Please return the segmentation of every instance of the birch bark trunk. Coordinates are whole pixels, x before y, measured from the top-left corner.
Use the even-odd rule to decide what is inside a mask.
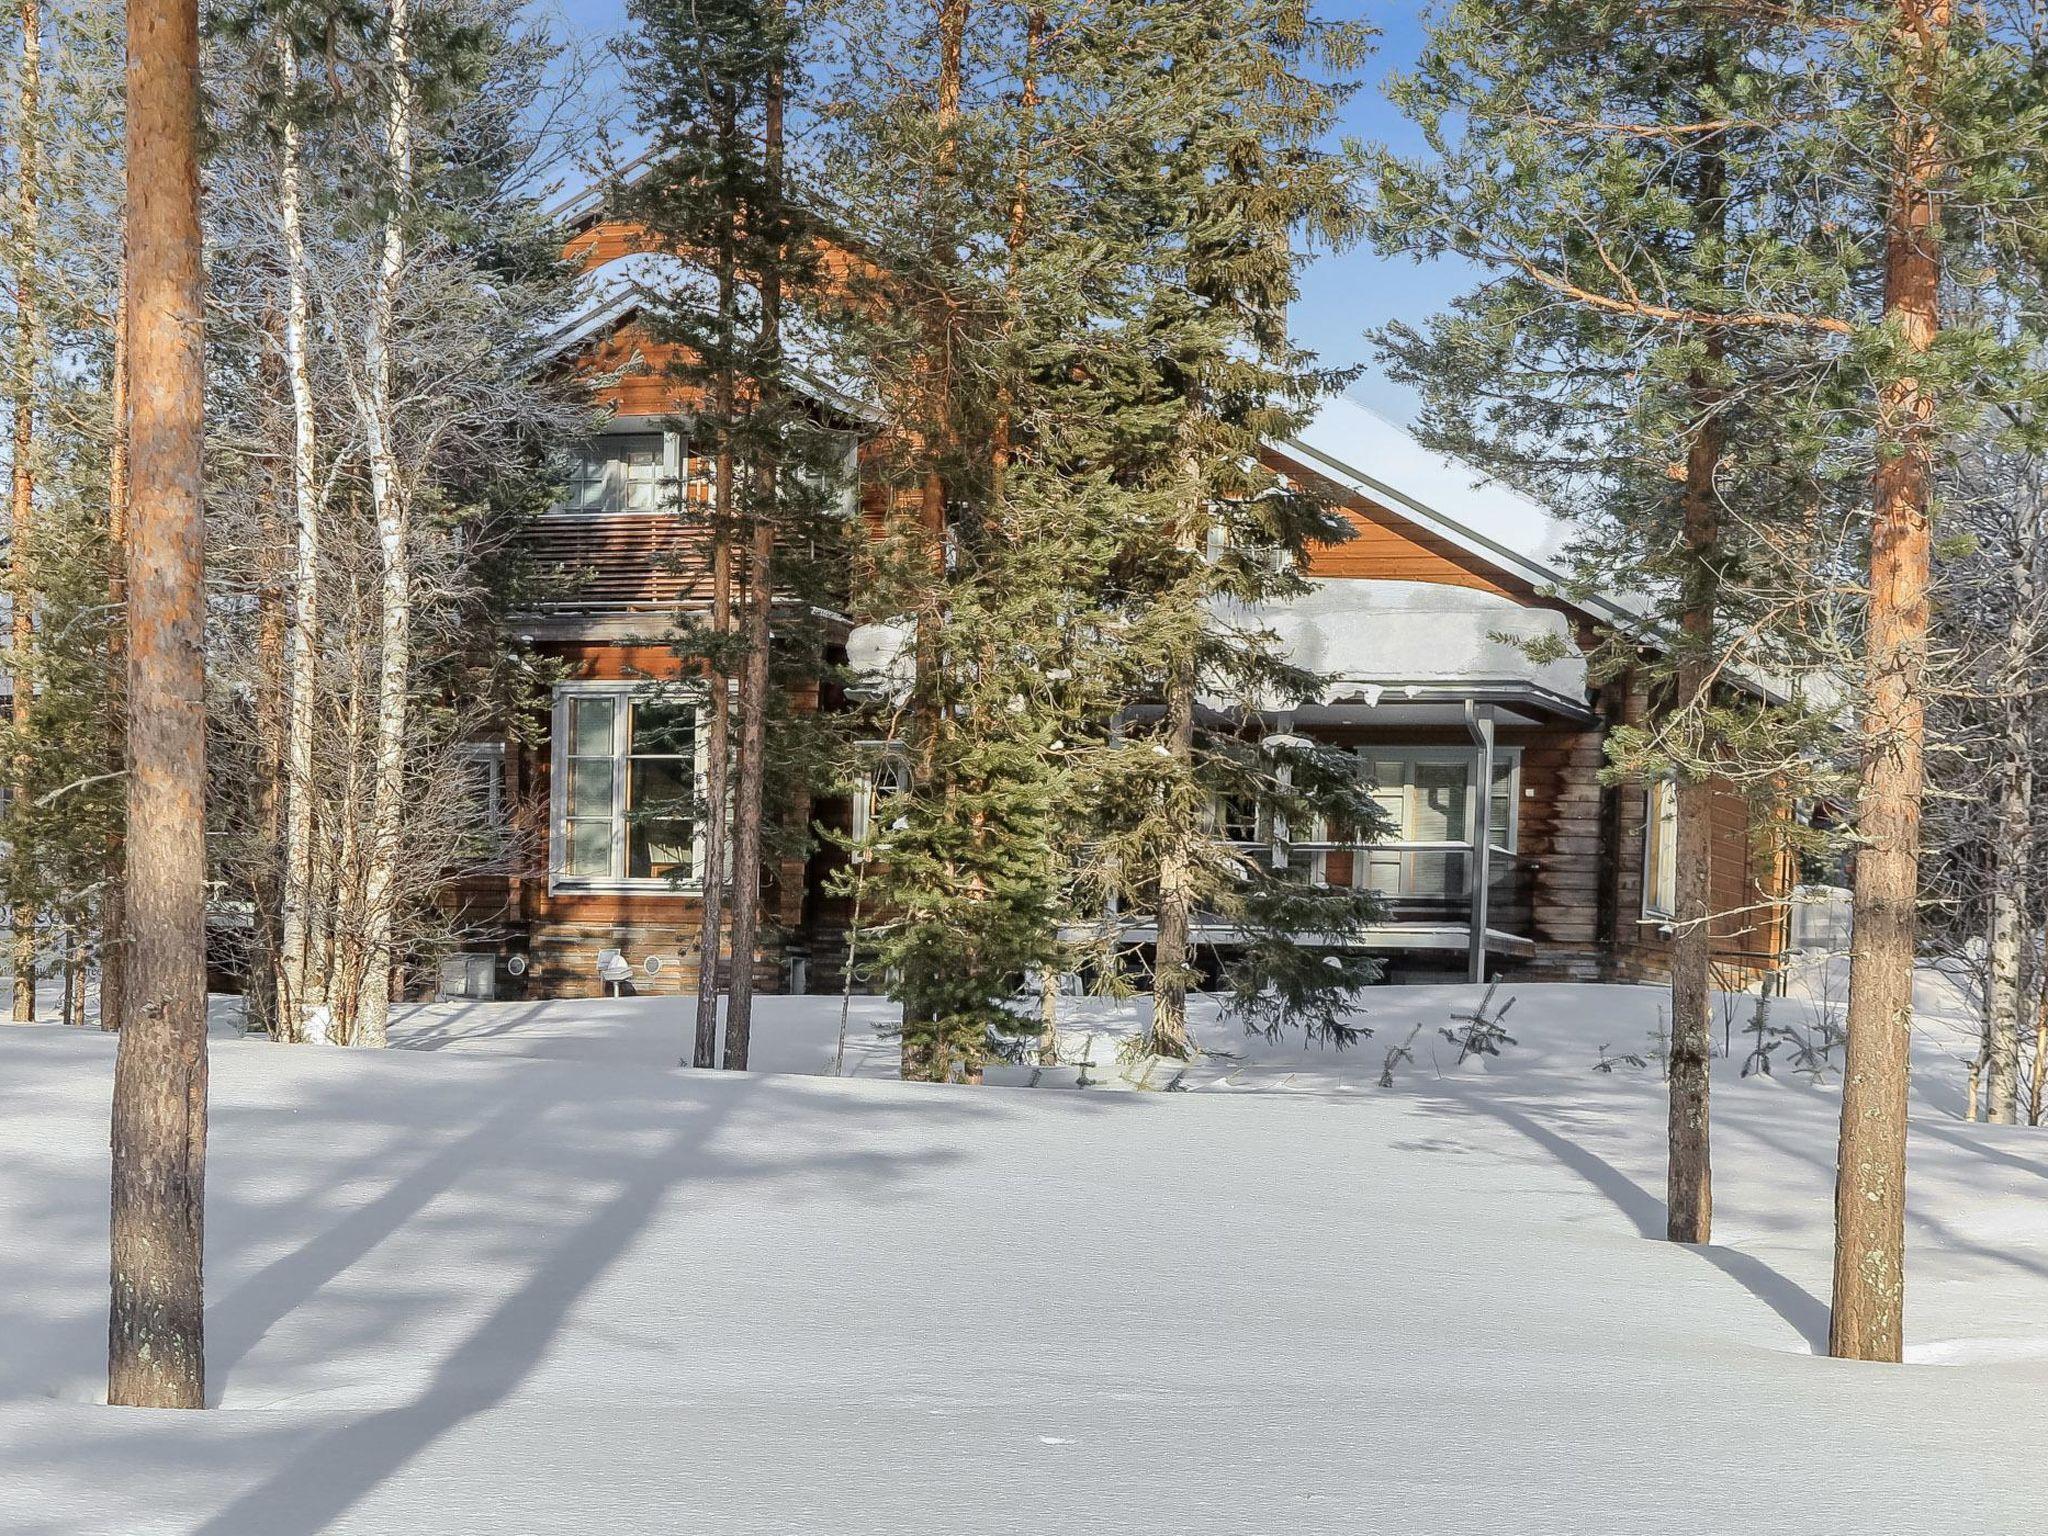
[[[2022,962],[2032,850],[2033,791],[2030,677],[2034,655],[2038,597],[2034,579],[2039,550],[2038,527],[2013,550],[2012,571],[2013,589],[1999,687],[2005,729],[1999,773],[1997,834],[1993,841],[1993,902],[1990,928],[1986,1091],[1988,1120],[1996,1124],[2013,1124],[2017,1115],[2021,1021],[2024,1008]]]
[[[733,567],[732,536],[735,468],[730,429],[737,393],[730,363],[737,309],[737,278],[729,252],[722,253],[717,270],[719,316],[728,360],[715,385],[715,406],[721,423],[715,458],[711,614],[713,664],[709,667],[704,842],[700,952],[693,1065],[704,1070],[717,1066],[719,1045],[719,965],[726,920],[724,905],[728,863],[732,703],[724,649],[732,628]]]
[[[364,347],[363,422],[380,559],[378,696],[370,823],[363,884],[363,974],[346,1043],[370,1047],[385,1046],[391,997],[397,872],[404,812],[411,659],[412,594],[408,495],[395,457],[392,343],[399,286],[408,256],[406,227],[413,182],[413,104],[410,0],[390,0],[387,23],[389,84],[385,151],[392,203],[386,218]]]
[[[34,526],[35,385],[42,347],[39,269],[40,265],[42,152],[41,101],[41,21],[39,0],[22,0],[19,13],[22,36],[17,96],[18,176],[14,228],[16,351],[12,369],[13,429],[11,448],[11,538],[8,587],[11,623],[11,716],[17,743],[12,775],[17,815],[27,808],[29,758],[25,739],[32,717],[35,590],[31,562]],[[24,889],[10,891],[12,992],[11,1016],[18,1023],[36,1018],[37,910]]]
[[[287,283],[285,358],[293,421],[292,483],[295,520],[294,556],[289,607],[289,673],[284,772],[285,803],[278,981],[280,1027],[285,1040],[303,1040],[308,1010],[326,1005],[324,978],[310,960],[315,855],[314,840],[314,747],[317,725],[318,649],[321,617],[319,581],[323,508],[317,473],[317,438],[309,352],[310,306],[301,195],[302,167],[299,129],[288,110],[282,128],[279,167],[279,199]],[[297,85],[300,70],[292,37],[281,29],[276,40],[277,67],[288,91]]]

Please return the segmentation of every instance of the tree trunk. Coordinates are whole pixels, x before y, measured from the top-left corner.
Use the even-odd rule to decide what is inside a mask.
[[[384,224],[383,245],[364,348],[366,384],[363,420],[380,557],[378,701],[370,826],[363,885],[363,973],[347,1043],[376,1048],[385,1046],[393,986],[394,934],[405,801],[409,724],[412,598],[408,495],[396,460],[391,339],[407,253],[406,229],[413,179],[410,0],[390,0],[388,27],[390,85],[385,152],[393,202]]]
[[[2028,1099],[2028,1124],[2039,1125],[2044,1111],[2044,1088],[2048,1088],[2048,974],[2042,974],[2037,980],[2037,994],[2033,1024],[2033,1056],[2030,1064]]]
[[[19,175],[13,235],[19,255],[14,277],[16,354],[13,366],[14,413],[11,452],[11,542],[8,592],[11,608],[12,721],[16,738],[16,756],[12,774],[17,817],[26,814],[31,757],[26,742],[32,714],[35,591],[31,567],[34,521],[35,383],[41,362],[42,334],[39,287],[41,150],[41,24],[39,0],[22,0],[19,11],[22,34],[19,83],[17,89]],[[37,911],[19,873],[11,898],[12,1019],[27,1023],[36,1017]],[[18,851],[26,842],[18,835],[13,842]]]
[[[301,205],[300,132],[287,110],[283,123],[279,171],[279,199],[287,280],[285,358],[293,420],[292,482],[295,517],[295,556],[289,608],[289,675],[284,768],[283,876],[277,972],[281,1039],[303,1040],[307,1011],[326,1004],[324,979],[311,961],[315,871],[314,765],[321,611],[319,589],[323,510],[317,475],[317,441],[309,357],[310,311]],[[278,71],[288,94],[300,76],[289,31],[280,28],[276,41]]]
[[[711,620],[713,661],[708,669],[709,707],[700,937],[700,956],[692,1066],[706,1070],[718,1065],[719,964],[725,920],[724,905],[730,830],[732,689],[726,671],[725,647],[732,628],[732,549],[735,473],[731,426],[737,398],[732,359],[737,308],[737,276],[729,248],[720,253],[717,276],[720,325],[726,357],[713,389],[720,423],[714,470]]]
[[[2021,1017],[2024,1006],[2022,960],[2028,904],[2028,878],[2032,857],[2032,720],[2034,705],[2031,690],[2038,599],[2034,578],[2039,551],[2038,518],[2034,518],[2032,537],[2022,539],[2011,553],[2012,605],[2008,618],[1997,703],[2003,715],[2004,735],[1998,746],[1998,822],[1991,848],[1993,881],[1987,998],[1987,1067],[1988,1119],[1993,1123],[2012,1124],[2017,1112]]]
[[[128,506],[128,349],[129,307],[125,258],[115,320],[108,497],[108,604],[111,618],[108,632],[109,746],[110,767],[127,768],[126,722]],[[118,1028],[126,1006],[127,945],[124,817],[110,840],[105,880],[101,896],[98,951],[100,1028],[109,1031]]]
[[[1986,1118],[1993,1124],[2014,1124],[2018,1090],[2020,1015],[2023,1008],[2021,962],[2027,896],[2026,881],[2031,825],[2031,773],[2025,760],[2009,761],[2003,766],[1998,834],[1993,846],[1993,906],[1989,939],[1989,958],[1986,1078]]]
[[[1672,1015],[1668,1121],[1667,1236],[1673,1242],[1704,1243],[1711,1241],[1712,1193],[1710,1153],[1712,816],[1715,792],[1710,778],[1696,769],[1679,773],[1675,789],[1677,871],[1670,987]],[[1703,720],[1711,685],[1715,621],[1715,559],[1720,537],[1716,482],[1724,438],[1706,382],[1695,377],[1693,392],[1708,414],[1697,427],[1688,448],[1682,532],[1688,564],[1682,626],[1686,650],[1677,669],[1676,688],[1680,708]],[[1702,734],[1700,753],[1711,751]]]
[[[929,460],[920,480],[919,525],[932,582],[932,598],[917,613],[910,729],[916,739],[911,765],[913,793],[926,794],[933,780],[935,748],[943,725],[939,668],[949,497],[943,459],[952,445],[951,366],[955,320],[950,291],[939,294],[928,319],[924,358],[925,396],[922,450]],[[935,0],[938,50],[933,126],[937,139],[934,179],[942,185],[957,173],[957,133],[963,84],[964,43],[971,0]],[[944,1080],[951,1071],[950,1051],[940,1046],[936,1019],[905,1007],[900,1038],[900,1076],[906,1080]],[[931,252],[932,271],[948,282],[955,255],[950,229],[935,230]]]
[[[274,958],[279,944],[285,735],[285,642],[287,625],[278,556],[283,541],[272,537],[274,516],[267,507],[261,522],[266,529],[259,555],[258,621],[255,642],[255,685],[256,781],[252,788],[251,820],[255,834],[250,885],[252,908],[252,946],[245,977],[247,1016],[250,1027],[277,1038],[280,1034],[278,973]]]
[[[1152,1054],[1186,1060],[1193,1054],[1187,1023],[1187,993],[1194,974],[1191,963],[1191,939],[1194,893],[1193,864],[1188,839],[1198,835],[1198,828],[1169,828],[1170,843],[1161,858],[1158,874],[1157,918],[1152,1011],[1144,1045]],[[1164,746],[1181,772],[1187,772],[1193,756],[1196,685],[1192,662],[1175,662],[1164,687]]]
[[[723,1066],[728,1070],[746,1070],[749,1057],[754,958],[758,942],[764,838],[766,729],[769,712],[778,476],[774,447],[768,447],[756,467],[754,522],[748,572],[751,600],[748,605],[745,662],[741,681],[738,780],[734,817],[732,944],[734,960],[730,985]],[[766,360],[758,406],[773,422],[780,407],[782,252],[771,253],[759,275],[760,315],[759,355]],[[780,70],[770,72],[764,106],[764,189],[771,204],[781,196],[783,180],[783,82]],[[769,209],[766,217],[779,220],[779,210]]]
[[[1859,841],[1852,906],[1854,934],[1837,1180],[1830,1353],[1838,1357],[1898,1362],[1903,1347],[1906,1107],[1924,764],[1924,674],[1929,608],[1933,398],[1910,373],[1886,385],[1880,402],[1877,468],[1874,475],[1865,666],[1864,754],[1858,808]],[[1943,150],[1936,125],[1936,77],[1944,65],[1951,0],[1899,0],[1892,45],[1917,63],[1918,84],[1899,116],[1887,213],[1883,308],[1910,354],[1926,354],[1937,336],[1941,264],[1934,189]]]
[[[127,16],[127,243],[133,314],[131,330],[131,575],[129,699],[128,898],[134,927],[129,970],[130,1010],[121,1029],[115,1071],[111,1136],[109,1403],[120,1405],[199,1408],[204,1402],[202,1263],[207,1091],[205,966],[204,535],[202,491],[204,406],[203,303],[197,143],[199,104],[197,11],[193,0],[130,0]]]

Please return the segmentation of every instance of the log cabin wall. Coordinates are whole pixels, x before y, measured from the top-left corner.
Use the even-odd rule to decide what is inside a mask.
[[[1642,786],[1603,787],[1605,724],[1502,726],[1498,742],[1521,751],[1517,855],[1531,866],[1526,920],[1535,955],[1504,968],[1511,974],[1560,979],[1658,979],[1667,972],[1669,940],[1643,918],[1646,795]],[[603,990],[595,969],[598,951],[617,948],[635,967],[635,991],[667,993],[694,991],[700,899],[692,892],[643,889],[619,892],[549,890],[551,755],[544,729],[539,744],[507,761],[507,790],[536,829],[531,865],[504,882],[474,884],[464,897],[476,911],[500,913],[509,952],[524,953],[529,968],[518,989],[540,996],[590,995]],[[680,663],[658,637],[680,609],[703,601],[703,555],[686,544],[686,522],[672,515],[542,518],[536,530],[538,564],[559,574],[547,611],[562,620],[539,645],[576,680],[675,679]],[[1307,572],[1315,578],[1396,580],[1468,588],[1567,613],[1587,638],[1591,622],[1564,600],[1401,512],[1325,481],[1353,532],[1350,540],[1313,550]],[[771,908],[755,975],[764,991],[785,987],[792,955],[808,959],[814,985],[836,985],[851,904],[824,891],[842,855],[823,847],[771,870],[765,893]],[[1783,915],[1763,901],[1783,877],[1783,861],[1758,852],[1748,805],[1731,791],[1718,808],[1713,871],[1717,951],[1730,968],[1775,950]],[[650,423],[687,413],[692,402],[668,374],[669,352],[629,319],[584,343],[574,362],[593,379],[595,400],[626,422]],[[877,534],[894,506],[913,511],[915,495],[889,489],[887,437],[877,433],[862,442],[859,507]],[[648,249],[644,234],[617,220],[592,219],[567,249],[592,268]],[[1314,732],[1353,745],[1466,744],[1464,732],[1355,727]],[[845,825],[848,805],[843,800],[783,808],[787,818]],[[1644,703],[1640,688],[1621,688],[1617,718],[1640,719]],[[685,495],[708,494],[708,468],[685,463]],[[1288,454],[1273,451],[1274,466],[1302,480],[1322,477]],[[627,630],[657,637],[634,644],[616,638]],[[653,978],[641,966],[650,954],[663,962]]]
[[[500,967],[503,991],[556,998],[603,995],[597,964],[601,950],[616,949],[636,970],[625,990],[636,995],[672,995],[696,991],[702,900],[695,891],[650,888],[622,891],[551,890],[553,758],[552,711],[542,714],[534,744],[508,752],[506,791],[526,860],[507,879],[468,881],[459,898],[471,923],[502,932],[501,960],[517,953],[526,959],[527,974],[514,980]],[[757,989],[770,993],[786,990],[791,957],[801,954],[809,876],[805,859],[786,859],[770,866],[763,881],[764,925],[754,967]],[[562,641],[541,643],[535,649],[558,665],[564,682],[677,681],[685,675],[675,651],[661,644]],[[820,703],[814,688],[791,697],[792,709],[813,711]],[[812,814],[808,803],[781,807],[780,817],[799,824]],[[660,962],[652,976],[644,968],[649,956]]]

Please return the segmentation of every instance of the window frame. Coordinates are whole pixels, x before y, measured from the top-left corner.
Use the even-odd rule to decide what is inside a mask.
[[[564,497],[552,510],[555,516],[578,519],[656,516],[677,511],[685,497],[687,459],[680,434],[654,422],[640,421],[630,418],[617,418],[570,447],[573,454],[612,439],[660,438],[661,442],[661,466],[655,494],[656,505],[651,508],[574,506],[566,499],[570,485],[576,483],[574,477],[564,483]]]
[[[683,878],[627,875],[632,812],[628,801],[632,757],[630,715],[633,702],[641,697],[693,707],[695,714],[691,763],[694,796],[701,795],[707,770],[704,692],[635,680],[566,682],[555,689],[551,719],[550,756],[550,827],[548,847],[548,892],[599,893],[702,894],[705,847],[703,817],[692,818],[690,875]],[[578,875],[567,870],[570,847],[569,783],[570,731],[576,702],[605,698],[613,702],[613,730],[609,854],[610,873],[603,875]]]
[[[850,793],[849,830],[852,860],[857,863],[865,862],[870,853],[869,844],[874,832],[879,801],[875,792],[877,777],[885,767],[901,782],[891,797],[908,794],[911,788],[912,765],[904,742],[876,740],[857,741],[854,749],[862,755],[864,769]]]
[[[1478,786],[1480,755],[1475,747],[1447,745],[1355,744],[1351,749],[1368,781],[1376,762],[1401,762],[1405,768],[1400,790],[1403,800],[1403,819],[1394,836],[1379,842],[1356,842],[1346,846],[1353,857],[1352,889],[1371,889],[1371,854],[1376,850],[1400,853],[1404,884],[1409,881],[1409,857],[1416,853],[1461,852],[1476,860],[1479,836],[1486,835],[1490,851],[1513,859],[1520,856],[1519,802],[1522,794],[1523,747],[1518,744],[1495,744],[1492,755],[1495,772],[1505,771],[1506,824],[1502,841],[1492,839],[1493,785]],[[1416,764],[1463,764],[1466,770],[1467,798],[1464,835],[1461,840],[1425,840],[1406,837]],[[1318,850],[1310,860],[1309,873],[1312,882],[1327,886],[1328,848]],[[1327,842],[1327,829],[1319,817],[1313,841]],[[1391,901],[1428,899],[1411,894],[1390,896]]]
[[[1645,785],[1642,881],[1642,913],[1646,920],[1669,924],[1676,918],[1676,837],[1677,829],[1676,780],[1667,775],[1647,781]],[[1660,806],[1660,799],[1668,800],[1668,817]],[[1668,896],[1663,867],[1669,867]]]
[[[509,744],[501,740],[477,740],[458,743],[456,753],[461,773],[481,769],[479,780],[483,793],[480,801],[473,801],[477,822],[463,834],[473,842],[468,852],[476,865],[487,870],[504,862],[511,842],[506,789]]]

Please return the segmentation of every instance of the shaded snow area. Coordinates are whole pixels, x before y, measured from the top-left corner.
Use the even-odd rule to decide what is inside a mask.
[[[1788,1072],[1739,1082],[1742,1014],[1715,1093],[1717,1247],[1664,1244],[1656,989],[1516,986],[1501,1057],[1465,1062],[1438,1032],[1479,999],[1475,988],[1386,988],[1365,998],[1372,1038],[1344,1053],[1256,1042],[1205,1016],[1210,1057],[1167,1092],[932,1087],[888,1082],[882,1006],[856,1000],[844,1079],[817,1075],[837,1050],[836,999],[769,1000],[757,1023],[759,1076],[676,1071],[686,1001],[440,1005],[414,1011],[385,1054],[217,1041],[208,1223],[210,1414],[101,1407],[109,1039],[42,1025],[0,1033],[0,1531],[58,1533],[450,1533],[1312,1533],[1975,1532],[2032,1528],[2048,1379],[2048,1132],[1961,1124],[1960,1005],[1930,979],[1916,1048],[1909,1330],[1918,1365],[1889,1371],[1814,1358],[1825,1327],[1836,1094]],[[1075,1000],[1067,1046],[1096,1058],[1091,1081],[1165,1080],[1118,1061],[1130,1011]],[[1778,1015],[1806,1029],[1831,1007],[1816,987]],[[1388,1048],[1414,1033],[1413,1056],[1378,1086]]]

